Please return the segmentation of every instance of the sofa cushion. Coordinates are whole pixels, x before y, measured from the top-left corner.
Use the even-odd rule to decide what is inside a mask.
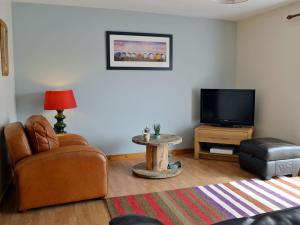
[[[252,156],[262,160],[269,161],[281,160],[290,159],[300,158],[300,146],[278,139],[272,138],[259,138],[255,139],[245,140],[241,142],[240,149],[241,152],[246,153],[252,155]]]
[[[37,153],[46,151],[60,147],[59,146],[59,141],[53,129],[50,124],[46,118],[40,115],[33,115],[27,119],[25,126],[25,128],[31,148],[33,153]]]

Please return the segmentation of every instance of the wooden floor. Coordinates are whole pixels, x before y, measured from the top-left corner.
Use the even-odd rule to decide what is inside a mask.
[[[241,170],[237,163],[207,160],[194,160],[190,154],[174,157],[183,163],[183,173],[177,177],[161,180],[152,180],[134,177],[131,172],[131,167],[136,164],[143,161],[143,159],[129,159],[117,161],[109,161],[109,193],[108,197],[161,191],[215,183],[225,182],[247,178],[252,178],[253,175]],[[30,210],[24,213],[20,213],[16,212],[13,190],[11,189],[5,197],[1,207],[0,220],[0,225],[98,225],[107,224],[110,218],[104,200],[93,200],[53,207],[48,207],[40,209]]]

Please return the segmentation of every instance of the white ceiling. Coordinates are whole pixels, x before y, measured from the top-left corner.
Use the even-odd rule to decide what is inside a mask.
[[[299,2],[300,0],[249,0],[246,2],[238,4],[221,4],[217,3],[212,0],[13,0],[14,2],[37,3],[48,4],[77,6],[114,9],[136,11],[162,14],[186,16],[191,17],[200,17],[221,19],[230,20],[240,20],[253,15],[295,2]]]

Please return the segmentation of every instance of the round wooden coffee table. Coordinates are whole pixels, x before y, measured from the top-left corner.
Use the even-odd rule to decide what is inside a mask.
[[[178,144],[182,142],[182,138],[176,135],[165,134],[161,134],[159,138],[157,138],[152,134],[149,142],[145,142],[143,135],[136,136],[131,139],[135,144],[146,145],[146,162],[135,165],[132,170],[135,175],[146,178],[159,179],[171,177],[179,175],[181,172],[181,168],[175,169],[168,169],[168,155],[169,145],[173,145]]]

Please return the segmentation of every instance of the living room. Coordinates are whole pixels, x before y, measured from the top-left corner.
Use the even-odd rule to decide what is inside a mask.
[[[54,1],[46,0],[0,0],[0,34],[1,59],[0,82],[0,126],[1,130],[0,147],[0,197],[1,201],[0,224],[108,224],[114,217],[126,220],[115,224],[147,224],[140,221],[134,222],[126,214],[144,215],[133,219],[157,219],[164,224],[212,224],[232,219],[288,209],[298,205],[278,199],[281,205],[258,210],[256,202],[241,203],[236,201],[246,197],[233,191],[241,182],[258,184],[253,189],[266,185],[270,189],[279,188],[276,193],[268,193],[274,198],[283,192],[296,202],[300,202],[298,171],[299,162],[300,128],[298,100],[299,67],[300,5],[298,0],[247,0],[242,1],[186,0],[147,1],[143,0],[87,0]],[[193,187],[198,187],[207,196],[205,190],[223,187],[235,197],[235,207],[250,207],[256,213],[227,215],[210,201],[194,202],[184,205],[182,198],[188,196]],[[212,121],[204,117],[205,90],[229,97],[225,101],[225,106],[232,102],[240,109],[248,108],[248,121],[228,121],[228,117],[218,121]],[[214,142],[225,147],[234,147],[235,155],[210,154],[208,143]],[[40,161],[38,166],[26,168],[26,161],[41,158],[48,154],[52,161]],[[66,156],[59,161],[52,154],[59,151],[67,153],[74,152],[74,158]],[[47,151],[39,149],[37,137],[46,137]],[[251,100],[238,101],[237,91],[241,94],[249,94]],[[297,217],[283,214],[282,220],[289,218],[296,221]],[[167,199],[176,201],[176,207],[167,204]],[[151,47],[163,52],[151,54]],[[234,107],[226,107],[232,116]],[[278,215],[276,224],[289,224],[281,222]],[[261,193],[254,198],[259,200],[265,192]],[[207,102],[212,103],[214,98],[208,97]],[[26,148],[17,144],[27,142]],[[292,171],[283,173],[279,168]],[[148,43],[141,47],[136,43]],[[56,104],[67,104],[59,108]],[[148,220],[148,224],[159,224]],[[280,184],[288,187],[279,189]],[[206,206],[213,211],[205,211]]]

